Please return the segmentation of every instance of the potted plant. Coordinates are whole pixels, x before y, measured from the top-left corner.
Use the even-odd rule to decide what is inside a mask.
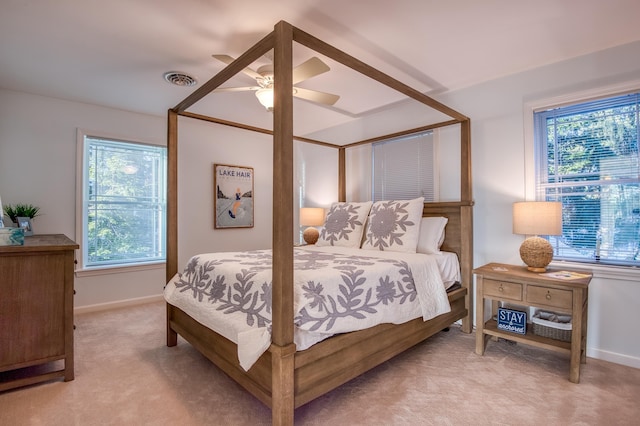
[[[12,221],[17,224],[17,217],[27,217],[32,219],[40,214],[39,212],[40,208],[32,205],[33,204],[24,204],[18,203],[14,205],[9,204],[4,206],[3,210],[5,215],[9,217]]]

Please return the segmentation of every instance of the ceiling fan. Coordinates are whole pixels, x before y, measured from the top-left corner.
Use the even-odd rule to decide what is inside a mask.
[[[293,69],[293,96],[303,99],[327,105],[334,105],[340,97],[338,95],[297,87],[294,85],[330,70],[329,66],[316,57],[312,58],[304,62]],[[273,111],[273,89],[274,77],[273,64],[259,66],[255,71],[247,67],[241,71],[256,80],[257,86],[220,88],[213,91],[217,92],[248,91],[255,91],[259,102],[269,111]],[[220,55],[214,54],[213,57],[228,65],[236,59],[226,55]]]

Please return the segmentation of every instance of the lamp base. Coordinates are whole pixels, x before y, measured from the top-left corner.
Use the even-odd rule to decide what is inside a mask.
[[[520,247],[520,257],[527,266],[529,271],[541,273],[546,271],[546,267],[553,260],[553,249],[550,243],[545,239],[538,237],[530,237],[525,240]]]
[[[307,227],[303,233],[303,238],[306,243],[310,245],[314,245],[318,240],[319,236],[319,232],[316,228],[312,227]]]

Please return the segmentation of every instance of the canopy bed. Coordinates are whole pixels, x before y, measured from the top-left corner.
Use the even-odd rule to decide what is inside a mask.
[[[272,424],[293,424],[294,409],[335,388],[444,329],[456,321],[462,320],[462,331],[469,333],[472,327],[472,208],[470,150],[470,122],[467,117],[281,20],[272,32],[168,112],[169,193],[168,200],[167,282],[176,282],[179,276],[178,259],[178,226],[177,171],[178,115],[273,135],[273,222],[272,249],[269,253],[271,288],[271,328],[265,351],[256,356],[247,369],[243,368],[239,359],[237,343],[206,326],[179,307],[167,302],[167,346],[176,346],[178,333],[243,387],[272,409]],[[460,126],[461,177],[460,200],[453,202],[420,202],[421,217],[446,217],[446,230],[441,250],[453,253],[459,262],[459,284],[450,288],[444,296],[450,307],[426,321],[421,316],[399,324],[383,323],[359,331],[343,332],[322,340],[303,350],[297,350],[294,338],[295,295],[294,290],[294,268],[300,261],[318,255],[312,250],[295,254],[292,239],[294,222],[293,189],[293,139],[338,149],[338,197],[340,202],[346,202],[345,156],[349,148],[384,139],[448,126]],[[339,145],[293,136],[292,50],[294,42],[301,44],[413,99],[448,116],[449,120],[346,145]],[[275,77],[274,92],[273,131],[192,113],[186,110],[273,48]],[[209,258],[209,262],[225,263],[225,259],[217,261]]]

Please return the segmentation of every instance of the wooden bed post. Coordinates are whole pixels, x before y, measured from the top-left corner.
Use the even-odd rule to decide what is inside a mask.
[[[168,165],[167,169],[168,179],[167,185],[168,189],[167,198],[167,222],[166,273],[166,283],[177,273],[178,251],[177,244],[178,240],[177,227],[177,216],[178,212],[177,201],[177,182],[178,178],[177,163],[177,142],[178,132],[177,113],[170,109],[168,112],[167,159]]]
[[[274,63],[274,72],[278,77],[274,84],[274,105],[273,118],[274,122],[273,145],[274,158],[273,169],[273,248],[272,305],[272,424],[277,425],[293,425],[294,413],[294,363],[295,345],[293,341],[293,307],[294,303],[293,286],[293,97],[292,55],[293,33],[291,24],[281,21],[275,26]]]
[[[338,201],[345,202],[346,200],[346,151],[345,147],[340,147],[338,151]]]
[[[461,201],[473,201],[472,190],[471,152],[471,135],[470,120],[468,118],[460,123],[461,129],[461,197]]]
[[[461,190],[460,199],[464,204],[461,208],[461,233],[467,237],[463,239],[461,250],[464,261],[461,267],[462,281],[468,285],[467,292],[465,299],[465,306],[469,313],[462,321],[462,331],[471,334],[473,327],[474,290],[472,269],[473,271],[473,206],[472,185],[471,162],[471,135],[470,120],[468,118],[460,123],[461,129]]]
[[[177,216],[177,177],[178,173],[177,168],[177,138],[178,134],[177,123],[177,113],[172,110],[168,110],[167,158],[167,186],[168,190],[167,197],[167,210],[166,261],[166,283],[177,273],[178,253]],[[169,324],[170,318],[170,310],[168,304],[166,318],[167,323],[166,332],[166,344],[171,347],[177,345],[177,332],[172,329]]]

